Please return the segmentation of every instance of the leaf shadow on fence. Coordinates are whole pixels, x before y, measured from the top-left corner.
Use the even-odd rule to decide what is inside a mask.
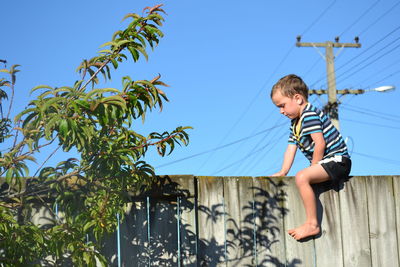
[[[145,194],[133,199],[132,206],[127,212],[124,222],[120,225],[120,259],[122,266],[219,266],[225,263],[229,266],[274,266],[281,267],[286,266],[295,267],[302,263],[300,259],[286,259],[282,237],[282,230],[280,226],[287,211],[282,204],[285,199],[284,187],[287,185],[282,181],[275,183],[271,180],[270,185],[271,190],[254,186],[247,189],[253,191],[254,200],[245,202],[239,208],[243,215],[240,220],[233,218],[225,210],[224,203],[219,203],[209,206],[201,205],[197,206],[198,194],[196,185],[194,192],[184,188],[168,176],[163,176]],[[225,241],[218,240],[215,232],[206,239],[199,233],[204,230],[205,225],[199,225],[199,216],[205,216],[210,224],[223,222],[223,225],[216,226],[217,231],[224,231]],[[105,243],[104,252],[113,266],[117,265],[118,260],[117,245],[117,238],[114,233]]]

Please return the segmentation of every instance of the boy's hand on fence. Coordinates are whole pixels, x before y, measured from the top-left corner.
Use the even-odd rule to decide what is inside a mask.
[[[286,174],[284,172],[280,171],[276,173],[275,173],[269,176],[272,177],[279,177],[286,176]]]

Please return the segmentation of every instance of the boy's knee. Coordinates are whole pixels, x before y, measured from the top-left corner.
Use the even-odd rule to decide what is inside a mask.
[[[296,185],[299,186],[306,184],[309,184],[309,178],[305,171],[302,170],[298,172],[295,176]]]

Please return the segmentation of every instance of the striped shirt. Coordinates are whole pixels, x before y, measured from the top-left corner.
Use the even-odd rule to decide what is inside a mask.
[[[311,137],[311,133],[322,132],[326,145],[323,159],[325,159],[337,155],[341,155],[350,158],[345,142],[337,129],[333,125],[327,115],[309,103],[308,102],[299,119],[293,119],[291,122],[290,134],[288,142],[291,144],[295,144],[311,162],[315,145]]]

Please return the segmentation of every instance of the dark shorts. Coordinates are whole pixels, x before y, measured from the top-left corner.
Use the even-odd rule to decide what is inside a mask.
[[[348,180],[351,168],[351,161],[348,157],[342,156],[334,156],[320,161],[319,164],[323,167],[330,177],[333,183],[334,182],[338,182],[342,180]]]

